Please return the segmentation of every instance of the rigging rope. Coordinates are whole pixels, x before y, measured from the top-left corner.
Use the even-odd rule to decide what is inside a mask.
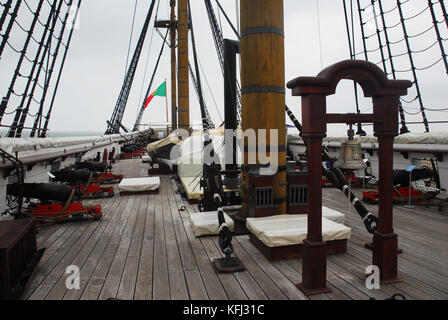
[[[128,67],[130,53],[132,41],[134,30],[135,20],[137,8],[137,0],[135,0],[134,10],[133,15],[131,29],[129,40],[127,55],[127,56],[124,73],[124,79],[126,76],[126,74]]]
[[[17,1],[12,13],[10,15],[11,17],[6,30],[3,36],[2,35],[3,40],[0,44],[0,60],[2,55],[2,54],[7,43],[10,35],[11,30],[14,24],[14,21],[17,17],[18,11],[21,5],[22,0],[17,0]],[[1,109],[0,111],[0,124],[1,122]],[[6,12],[6,7],[5,10]]]
[[[24,58],[25,58],[29,43],[30,43],[32,34],[34,30],[39,15],[43,4],[43,0],[40,0],[37,7],[36,11],[31,24],[30,29],[25,41],[13,76],[9,87],[7,92],[5,96],[2,100],[0,107],[0,124],[3,117],[4,112],[6,111],[7,105],[15,86],[17,78],[18,78],[21,70]],[[3,39],[7,41],[7,37]],[[16,18],[14,16],[14,21]]]
[[[219,110],[218,106],[216,101],[212,90],[208,80],[205,72],[202,66],[200,59],[198,58],[199,65],[205,80],[211,96],[215,107],[221,122],[223,121],[223,119],[220,111]]]
[[[344,175],[341,170],[333,165],[334,161],[325,149],[326,148],[322,148],[322,160],[329,164],[329,170],[322,166],[322,173],[326,175],[329,180],[336,187],[343,192],[345,196],[349,199],[351,203],[354,207],[361,218],[368,232],[372,234],[377,230],[378,218],[368,211],[359,199],[353,194],[348,186]],[[290,109],[285,104],[285,110],[289,117],[296,127],[299,132],[299,135],[302,136],[302,126],[296,118]]]
[[[148,88],[138,115],[134,125],[133,131],[137,131],[142,119],[145,108],[145,102],[147,98],[150,94],[152,85],[155,78],[156,73],[165,47],[167,37],[169,33],[170,29],[168,28],[167,27],[167,31],[164,37],[160,51],[154,69],[151,79],[149,83]]]
[[[43,111],[45,102],[48,92],[48,90],[53,73],[57,60],[58,55],[60,50],[63,37],[66,30],[66,25],[69,18],[71,12],[70,8],[74,0],[70,0],[70,4],[67,9],[60,31],[58,39],[56,46],[54,50],[54,56],[52,60],[50,66],[50,56],[48,56],[47,61],[47,71],[45,75],[45,87],[41,97],[41,100],[38,115],[34,122],[33,128],[29,136],[33,138],[37,131],[37,136],[40,136],[41,131]],[[59,18],[59,14],[55,15],[56,19]]]
[[[120,125],[125,111],[131,88],[133,82],[140,57],[146,37],[147,32],[152,15],[156,0],[152,0],[141,33],[132,59],[128,70],[122,87],[110,120],[107,124],[107,129],[105,134],[109,134],[118,133],[120,129]]]
[[[350,14],[351,18],[351,30],[352,34],[350,36],[350,30],[349,21],[348,17],[347,10],[346,0],[343,0],[343,4],[346,26],[346,30],[348,41],[350,57],[350,59],[354,59],[355,58],[354,54],[355,50],[354,31],[354,24],[353,15],[354,17],[353,8],[353,0],[350,0],[350,4],[351,12]],[[355,102],[355,106],[357,114],[360,114],[358,90],[356,82],[353,83],[354,90]],[[358,122],[357,127],[358,127],[357,134],[362,135],[366,135],[366,134],[362,129],[362,124]],[[322,65],[322,60],[321,63]]]
[[[437,39],[436,44],[438,42],[441,53],[445,68],[447,74],[448,76],[448,62],[446,58],[446,55],[444,47],[442,41],[443,40],[441,36],[438,24],[437,17],[436,17],[432,1],[433,0],[428,0],[428,6],[430,9],[431,15],[433,22],[434,28],[436,35]]]
[[[142,101],[143,97],[143,92],[145,84],[147,73],[150,57],[153,40],[154,35],[155,27],[154,27],[151,32],[150,40],[148,50],[147,58],[146,58],[144,74],[142,82],[142,84],[139,96],[139,101]],[[157,21],[158,13],[160,4],[160,0],[158,0],[156,11],[155,21]],[[138,119],[138,116],[140,112],[139,108],[137,108],[137,112],[136,116]]]
[[[76,9],[73,19],[66,45],[59,71],[55,86],[53,92],[52,98],[48,109],[44,126],[41,132],[39,137],[45,138],[49,123],[55,100],[56,95],[58,90],[60,81],[67,56],[69,48],[75,28],[76,23],[79,15],[80,7],[82,3],[82,0],[79,0]]]
[[[219,8],[232,30],[234,32],[238,39],[240,39],[239,24],[239,15],[237,10],[237,23],[238,29],[236,28],[235,27],[230,19],[223,8],[218,0],[216,0],[216,2]],[[221,29],[222,31],[222,26]]]
[[[405,21],[402,8],[402,5],[399,0],[397,0],[397,5],[403,32],[408,53],[409,59],[411,66],[411,70],[413,75],[415,87],[416,89],[420,107],[424,125],[426,132],[429,132],[429,126],[424,109],[424,106],[419,85],[417,78],[416,69],[413,58],[409,40],[407,35],[408,35]],[[400,72],[397,69],[396,72]]]
[[[21,115],[15,115],[20,117],[20,119],[18,127],[15,126],[16,122],[16,117],[7,136],[14,137],[21,137],[21,134],[24,128],[25,123],[31,104],[33,101],[39,104],[41,103],[41,101],[37,102],[34,98],[35,89],[38,87],[42,89],[42,95],[44,94],[45,86],[40,85],[39,80],[42,69],[46,74],[50,71],[44,67],[45,58],[51,53],[51,44],[57,21],[55,18],[55,16],[60,14],[63,3],[63,0],[59,0],[56,7],[56,1],[55,4],[52,8],[51,12],[48,16],[47,24],[51,27],[48,29],[49,33],[44,46],[46,34],[45,30],[41,39],[41,44],[44,49],[40,60],[37,64],[37,68],[36,75],[33,80],[34,82],[30,92],[30,97],[29,97],[25,107],[23,110]],[[36,59],[39,59],[40,49],[36,54]],[[21,104],[21,108],[25,104],[25,100]],[[30,71],[30,75],[32,74]]]

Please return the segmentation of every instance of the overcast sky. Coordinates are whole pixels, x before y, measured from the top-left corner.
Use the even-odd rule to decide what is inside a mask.
[[[49,128],[54,131],[104,131],[110,118],[123,82],[135,0],[84,0],[81,8],[79,30],[75,31]],[[329,0],[309,1],[285,0],[285,27],[286,77],[287,81],[299,76],[316,75],[322,68],[349,57],[342,1]],[[218,125],[222,122],[223,108],[223,82],[204,4],[202,0],[191,0],[193,20],[195,28],[199,59],[204,72],[202,76],[206,102],[213,120]],[[162,43],[160,35],[153,31],[152,23],[148,33],[126,110],[123,123],[128,127],[132,127],[140,107]],[[448,107],[447,98],[447,77],[442,61],[429,70],[417,72],[425,106],[431,109]],[[346,80],[339,86],[337,94],[329,99],[329,112],[355,112],[353,85]],[[5,94],[17,61],[17,54],[7,47],[0,63],[0,95]],[[156,97],[145,112],[143,123],[166,122],[164,98]],[[131,50],[132,55],[151,1],[147,0],[138,0],[136,17]],[[429,9],[408,22],[409,35],[415,35],[431,26],[432,22]],[[440,50],[437,44],[427,51],[415,54],[415,64],[419,69],[440,59]],[[154,82],[152,91],[166,79],[170,79],[170,63],[169,48],[166,49]],[[431,30],[422,36],[410,39],[413,51],[420,51],[435,42],[435,32]],[[405,17],[410,17],[422,11],[427,5],[427,0],[409,0],[403,7]],[[200,111],[194,88],[190,85],[191,107],[191,121],[200,124]],[[235,25],[237,20],[236,0],[220,0]],[[291,97],[291,91],[287,90],[287,102],[300,120],[300,98]],[[160,0],[157,19],[169,19],[169,0]],[[409,69],[409,59],[405,54],[394,60],[397,71]],[[428,120],[443,120],[448,118],[447,112],[427,111]],[[386,23],[390,26],[396,25],[399,20],[398,12],[394,10],[386,15]],[[403,39],[401,25],[390,30],[391,42]],[[356,42],[356,51],[361,52],[359,22],[355,10]],[[10,38],[19,46],[24,33],[16,27]],[[345,134],[346,126],[331,125],[328,134]],[[402,42],[392,47],[393,53],[399,55],[406,52],[406,45]],[[221,15],[225,38],[236,38],[230,29]],[[26,8],[22,6],[22,14],[19,19],[24,25],[29,25],[31,17],[27,15]],[[371,111],[371,101],[362,97],[360,109],[366,112]],[[394,9],[396,0],[383,0],[384,11]],[[378,47],[377,37],[373,36],[366,42],[371,51]],[[418,113],[418,102],[404,105],[409,113]],[[375,23],[373,18],[366,26],[366,34],[375,33]],[[369,59],[373,62],[380,62],[379,50],[370,54]],[[399,72],[398,78],[413,80],[411,72]],[[407,121],[421,121],[421,115],[407,115]],[[445,125],[433,125],[430,131],[446,131]],[[413,132],[423,132],[423,125],[409,125]],[[443,38],[448,38],[446,24],[440,23]],[[1,124],[11,124],[12,115],[6,115]],[[417,96],[413,87],[406,99],[411,100]],[[373,16],[371,7],[365,11],[366,20]],[[35,103],[29,113],[35,114],[38,108]],[[14,102],[10,102],[8,111],[14,110]],[[361,0],[362,5],[367,6],[371,1]],[[31,4],[37,5],[37,0],[27,0]],[[438,3],[435,11],[441,17]],[[28,119],[27,125],[32,125],[32,119]],[[168,97],[171,85],[167,85]],[[279,112],[283,112],[283,107],[279,106]]]

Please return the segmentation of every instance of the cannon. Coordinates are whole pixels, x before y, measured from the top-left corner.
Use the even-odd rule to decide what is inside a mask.
[[[122,151],[121,158],[124,159],[141,158],[142,156],[146,151],[144,146],[142,145],[135,144],[131,144],[122,147],[121,150]]]
[[[66,183],[70,185],[74,188],[82,193],[82,199],[94,199],[106,197],[113,197],[114,193],[114,188],[110,185],[100,185],[94,181],[96,181],[97,175],[92,171],[84,169],[80,170],[67,170],[53,171],[50,173],[54,176],[53,181],[56,181]]]
[[[75,165],[75,169],[85,169],[94,172],[98,173],[98,175],[94,177],[94,182],[98,184],[111,184],[120,183],[123,178],[123,175],[117,174],[113,174],[109,171],[112,169],[112,166],[105,163],[99,162],[76,162]]]
[[[51,171],[51,174],[55,177],[51,179],[54,181],[61,182],[66,182],[72,185],[74,184],[81,183],[88,183],[91,178],[91,171],[84,169],[80,170],[69,170]]]
[[[106,171],[108,167],[106,163],[98,162],[77,162],[75,165],[75,169],[86,169],[90,171],[97,172],[106,172]]]
[[[433,199],[440,191],[422,191],[410,186],[410,181],[417,181],[432,178],[438,178],[438,174],[436,170],[425,167],[414,169],[411,174],[407,171],[397,169],[393,171],[393,196],[394,202],[398,203],[408,201],[409,196],[416,202]],[[363,193],[363,201],[373,204],[377,203],[379,198],[379,190],[365,190]],[[438,183],[438,188],[440,188],[440,184]]]
[[[50,183],[15,183],[7,185],[7,197],[17,197],[26,199],[29,204],[24,213],[34,218],[37,225],[54,222],[66,221],[83,218],[87,218],[97,220],[101,218],[102,214],[101,205],[84,205],[78,201],[74,202],[73,199],[80,199],[82,195],[82,191],[73,188],[67,185]],[[29,201],[32,199],[38,199],[41,203],[36,203]]]
[[[7,194],[18,197],[21,192],[23,198],[32,199],[39,199],[43,203],[48,203],[52,201],[66,202],[70,197],[73,189],[70,187],[65,185],[44,183],[25,183],[23,184],[16,183],[7,185]],[[76,191],[72,197],[81,196],[81,193]]]
[[[421,167],[423,168],[418,168],[413,170],[411,174],[411,180],[413,181],[417,181],[431,178],[435,176],[435,174],[433,170],[429,168],[425,167]],[[405,170],[394,170],[393,173],[393,181],[394,185],[409,186],[409,172]]]

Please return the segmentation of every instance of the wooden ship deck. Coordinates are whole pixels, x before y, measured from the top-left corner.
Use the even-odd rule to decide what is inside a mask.
[[[218,237],[194,237],[187,214],[197,210],[176,192],[177,186],[171,176],[161,176],[160,195],[121,196],[117,193],[114,197],[95,201],[103,205],[103,217],[98,221],[86,221],[56,224],[42,228],[38,236],[38,246],[47,249],[22,298],[33,300],[107,299],[112,298],[142,300],[179,299],[206,300],[287,299],[300,300],[308,298],[295,286],[301,281],[301,260],[287,260],[271,263],[249,242],[248,236],[235,236],[233,243],[236,254],[248,270],[233,274],[217,274],[210,261],[221,256],[218,244]],[[346,225],[352,228],[352,236],[348,243],[348,253],[328,256],[327,273],[331,293],[315,296],[311,299],[345,299],[366,300],[370,298],[385,299],[396,293],[401,293],[408,299],[448,299],[448,248],[448,216],[446,211],[440,212],[432,208],[417,207],[414,211],[396,205],[394,212],[394,225],[403,253],[399,255],[399,273],[402,283],[381,286],[379,290],[366,290],[364,271],[367,265],[371,264],[371,253],[363,244],[371,240],[355,212],[346,215]],[[140,159],[119,161],[114,167],[115,172],[125,173],[125,177],[144,176],[148,167]],[[347,204],[337,189],[324,189],[324,205],[346,213]],[[73,264],[80,268],[81,289],[66,290],[66,267]],[[183,206],[187,207],[187,211],[178,211]]]

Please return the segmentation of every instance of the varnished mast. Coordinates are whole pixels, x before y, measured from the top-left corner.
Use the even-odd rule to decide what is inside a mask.
[[[270,129],[278,129],[278,152],[273,155],[277,157],[279,169],[273,179],[274,187],[274,201],[278,205],[275,214],[286,214],[286,208],[286,134],[284,105],[285,107],[285,77],[284,54],[284,25],[283,0],[241,0],[241,61],[242,103],[242,130],[253,129],[258,133],[259,130],[266,129],[267,137],[267,151],[275,145],[271,145],[270,138]],[[248,140],[244,140],[244,161],[245,169],[242,175],[243,216],[248,217],[248,187],[250,183],[247,169],[249,152],[257,152],[257,146],[247,146]]]
[[[177,63],[176,62],[176,33],[177,23],[175,14],[176,0],[170,0],[171,11],[170,24],[170,35],[171,57],[171,100],[172,130],[177,129],[177,86],[176,67]]]
[[[189,86],[188,51],[189,53],[188,40],[189,23],[188,18],[188,0],[179,0],[178,3],[178,102],[179,106],[178,111],[178,127],[181,129],[190,130],[189,98]]]

